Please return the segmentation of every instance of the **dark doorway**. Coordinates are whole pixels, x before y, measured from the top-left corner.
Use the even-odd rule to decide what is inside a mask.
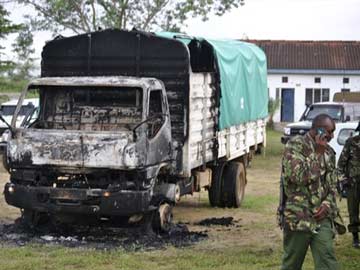
[[[294,89],[282,89],[281,98],[281,122],[294,122]]]

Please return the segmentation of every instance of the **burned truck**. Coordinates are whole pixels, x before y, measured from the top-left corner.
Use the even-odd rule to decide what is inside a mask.
[[[172,217],[172,207],[179,201],[181,196],[199,191],[203,188],[208,190],[210,205],[221,207],[239,207],[244,197],[246,182],[246,167],[255,152],[266,145],[265,121],[267,114],[266,56],[256,45],[235,41],[208,40],[167,33],[159,34],[111,29],[66,38],[58,37],[46,44],[42,51],[41,77],[30,82],[21,94],[13,121],[4,162],[10,176],[4,191],[6,202],[21,209],[25,220],[34,225],[45,217],[62,222],[74,222],[88,220],[100,221],[126,219],[130,222],[145,220],[159,230],[166,230]],[[37,91],[40,97],[40,110],[37,119],[27,128],[15,128],[15,118],[28,91]]]

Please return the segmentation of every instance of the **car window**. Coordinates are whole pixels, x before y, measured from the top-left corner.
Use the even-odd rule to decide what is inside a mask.
[[[341,120],[341,107],[337,106],[328,106],[330,107],[322,106],[311,106],[309,110],[307,115],[306,116],[306,120],[310,121],[314,119],[317,115],[322,114],[328,114],[332,118],[337,121],[337,120]]]
[[[4,105],[2,106],[1,107],[1,112],[3,116],[10,116],[14,115],[15,111],[17,106],[15,105]],[[18,115],[21,116],[27,115],[29,112],[33,110],[34,106],[32,105],[25,105],[21,106],[21,107]]]
[[[355,130],[353,129],[347,128],[343,128],[345,129],[340,130],[338,137],[338,139],[337,140],[339,145],[344,145],[346,141],[349,137],[351,137],[355,135]]]

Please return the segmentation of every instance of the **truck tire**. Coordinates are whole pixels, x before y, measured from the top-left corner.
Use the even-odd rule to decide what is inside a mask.
[[[243,163],[239,162],[230,162],[226,168],[224,175],[224,180],[222,196],[222,202],[225,207],[232,207],[236,208],[240,207],[245,195],[246,177],[245,168]]]
[[[223,183],[223,174],[226,163],[224,162],[223,162],[218,164],[219,165],[214,168],[213,168],[211,185],[210,186],[208,190],[208,194],[210,205],[213,207],[223,207],[221,200],[222,189]]]

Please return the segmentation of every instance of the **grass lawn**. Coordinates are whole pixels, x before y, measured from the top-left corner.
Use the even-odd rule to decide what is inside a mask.
[[[52,245],[29,245],[22,247],[14,247],[4,246],[0,248],[0,269],[134,269],[184,269],[188,270],[207,269],[238,269],[254,270],[267,269],[279,269],[282,252],[282,234],[276,224],[276,210],[278,202],[278,190],[281,154],[283,147],[280,142],[280,133],[268,130],[267,139],[267,150],[261,155],[255,157],[248,172],[248,182],[245,200],[242,207],[238,209],[222,209],[209,207],[206,191],[191,197],[186,197],[175,207],[174,214],[176,220],[189,223],[189,229],[195,231],[207,230],[209,238],[187,248],[177,248],[169,246],[162,250],[152,251],[128,252],[120,250],[103,251],[79,248],[69,248]],[[360,250],[352,249],[350,235],[336,237],[335,244],[336,254],[344,270],[360,270]],[[205,218],[231,216],[239,222],[240,227],[213,226],[204,228],[194,223]],[[8,216],[14,217],[18,214],[16,209],[5,206],[1,197],[0,206],[0,219],[5,221]],[[312,257],[309,251],[303,269],[313,269]],[[343,211],[343,217],[348,220],[344,201],[340,201],[340,206]],[[6,174],[1,174],[2,178],[6,178]],[[6,180],[2,179],[2,183]]]

